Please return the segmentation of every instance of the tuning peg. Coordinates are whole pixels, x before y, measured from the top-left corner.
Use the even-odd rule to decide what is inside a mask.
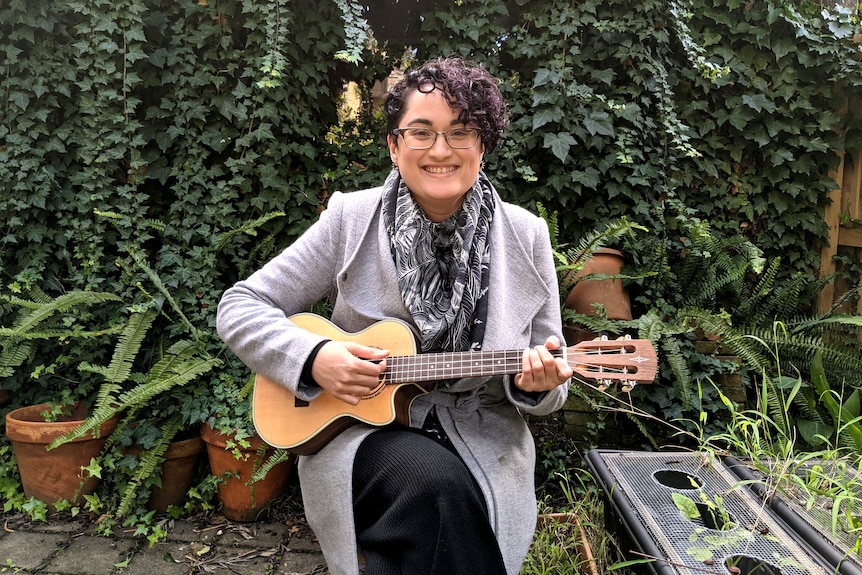
[[[625,393],[629,393],[637,384],[637,382],[633,381],[623,380],[621,383],[621,391]]]

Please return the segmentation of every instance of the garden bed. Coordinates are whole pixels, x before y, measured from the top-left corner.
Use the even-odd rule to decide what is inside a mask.
[[[835,462],[814,460],[783,470],[769,478],[752,466],[728,456],[724,463],[742,480],[794,531],[810,545],[842,575],[862,575],[862,511],[859,507],[859,502],[862,497],[862,478],[852,469]]]
[[[643,568],[654,574],[705,573],[751,575],[825,575],[834,571],[810,546],[789,529],[728,469],[710,455],[701,453],[659,453],[592,450],[587,455],[587,461],[607,497],[607,523],[609,530],[616,530],[622,544],[632,559],[644,559]]]

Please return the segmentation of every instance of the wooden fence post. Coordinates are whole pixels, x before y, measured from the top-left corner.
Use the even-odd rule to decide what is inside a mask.
[[[836,263],[832,257],[839,253],[839,247],[856,248],[856,257],[862,261],[862,207],[862,152],[842,149],[836,151],[840,158],[840,162],[836,171],[829,174],[836,181],[837,186],[829,195],[830,202],[824,210],[824,218],[829,230],[829,244],[821,250],[820,277],[836,271]],[[837,297],[849,290],[858,287],[834,282],[826,286],[818,296],[817,307],[818,314],[830,309]],[[843,115],[848,114],[862,119],[862,98],[855,97],[850,100],[845,100],[845,106],[839,113]],[[857,303],[855,312],[862,314],[862,297]]]

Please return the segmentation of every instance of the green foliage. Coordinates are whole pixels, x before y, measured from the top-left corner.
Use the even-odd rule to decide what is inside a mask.
[[[391,32],[369,41],[361,5],[347,0],[312,5],[281,0],[178,4],[162,0],[146,3],[12,2],[0,9],[5,104],[0,112],[0,179],[8,192],[0,200],[4,220],[1,274],[22,285],[41,283],[51,292],[67,289],[99,290],[138,298],[135,275],[123,273],[123,246],[133,242],[198,329],[212,329],[216,301],[224,288],[251,271],[307,226],[333,189],[352,189],[379,183],[387,168],[379,114],[371,107],[373,82],[386,76],[415,38]],[[511,107],[511,135],[487,166],[505,197],[528,206],[540,201],[560,213],[560,232],[570,244],[595,225],[623,216],[670,238],[677,231],[663,215],[665,202],[677,199],[720,231],[739,229],[769,257],[783,256],[777,275],[813,273],[826,230],[818,214],[832,185],[827,168],[836,166],[837,129],[854,129],[852,116],[839,117],[834,84],[857,94],[860,74],[852,37],[860,23],[850,14],[767,3],[743,9],[738,3],[629,2],[515,2],[467,0],[449,4],[423,2],[399,24],[420,32],[413,59],[454,52],[481,61],[500,77]],[[363,105],[355,118],[338,114],[342,88],[347,79],[357,82]],[[260,223],[260,238],[234,232],[275,211],[286,215]],[[394,9],[389,2],[369,2],[369,15]]]
[[[694,438],[704,426],[708,433],[719,433],[726,423],[721,416],[726,400],[720,390],[704,383],[735,371],[750,394],[758,384],[766,387],[770,402],[761,406],[788,438],[794,433],[794,425],[810,426],[800,430],[806,438],[829,429],[810,427],[827,423],[813,406],[822,401],[829,384],[806,383],[798,396],[786,383],[798,374],[818,373],[812,369],[818,356],[823,362],[822,372],[841,382],[839,388],[831,391],[839,405],[844,404],[844,424],[854,417],[857,391],[862,385],[862,354],[858,349],[859,317],[836,313],[842,304],[841,300],[826,313],[814,317],[810,312],[816,296],[832,278],[826,277],[816,280],[802,274],[778,277],[779,258],[768,262],[759,248],[740,234],[724,235],[705,221],[693,217],[682,207],[675,217],[668,209],[663,216],[679,231],[676,239],[651,233],[627,236],[624,250],[633,262],[625,270],[636,271],[629,286],[633,299],[634,321],[612,321],[604,318],[568,313],[566,318],[598,333],[629,333],[652,341],[659,352],[660,366],[657,384],[636,388],[632,395],[640,411],[625,410],[652,445],[665,444],[668,431],[678,436],[680,424]],[[712,341],[711,348],[724,350],[719,355],[739,358],[739,364],[725,364],[713,357],[714,351],[695,347],[698,339]],[[596,407],[613,405],[600,396],[591,398]],[[844,436],[856,428],[844,425]]]
[[[698,486],[694,484],[699,501],[695,500],[688,496],[677,492],[672,493],[672,499],[675,505],[687,520],[701,520],[705,526],[711,529],[727,530],[734,529],[737,525],[732,520],[724,505],[723,498],[717,494],[710,497]]]
[[[520,575],[576,575],[581,572],[581,566],[587,560],[580,555],[582,531],[579,524],[575,520],[557,519],[551,519],[539,527],[535,534],[530,551],[520,571]]]
[[[586,233],[573,245],[561,244],[559,240],[559,212],[549,212],[541,202],[537,202],[536,208],[538,213],[548,225],[560,293],[559,294],[562,303],[566,296],[577,283],[584,281],[619,278],[620,279],[636,279],[640,276],[596,274],[580,274],[591,259],[596,251],[604,247],[609,243],[624,236],[633,238],[636,232],[648,232],[647,228],[630,222],[625,216],[609,222],[601,228]],[[563,309],[564,320],[571,316],[569,310]]]
[[[183,389],[220,364],[220,360],[209,355],[199,343],[191,339],[178,341],[163,351],[163,355],[155,360],[147,371],[136,371],[138,366],[147,364],[139,359],[141,348],[157,316],[155,309],[141,309],[124,314],[121,308],[115,309],[117,327],[112,330],[84,330],[75,306],[114,303],[119,299],[111,295],[91,292],[73,292],[45,302],[6,297],[7,301],[25,310],[12,328],[3,328],[0,337],[4,350],[22,342],[35,339],[75,341],[108,334],[118,336],[108,365],[97,365],[85,360],[75,364],[80,372],[89,374],[98,382],[97,391],[90,396],[90,386],[67,390],[67,403],[82,401],[94,403],[87,419],[80,425],[48,446],[52,449],[98,430],[108,420],[121,417],[117,430],[111,435],[102,460],[93,461],[87,470],[91,476],[102,477],[103,463],[111,470],[111,481],[119,483],[115,456],[108,453],[112,447],[120,451],[126,446],[120,441],[129,426],[134,426],[136,433],[144,434],[155,427],[158,439],[152,448],[143,450],[139,464],[126,485],[114,511],[119,518],[125,516],[137,496],[136,490],[151,477],[169,443],[180,429],[190,426],[187,397],[200,392],[194,389]],[[64,329],[53,328],[59,320]],[[62,410],[66,404],[51,403]],[[46,413],[47,420],[52,414]]]
[[[703,428],[697,449],[712,454],[732,455],[738,468],[748,468],[748,477],[743,482],[769,501],[774,493],[805,515],[808,522],[836,536],[838,540],[855,542],[846,547],[847,552],[859,553],[862,543],[862,537],[857,518],[862,490],[862,462],[857,441],[859,429],[858,408],[852,399],[841,406],[840,396],[823,381],[825,372],[821,363],[820,353],[816,351],[810,377],[798,372],[795,377],[765,373],[760,383],[754,390],[756,396],[750,408],[741,409],[722,394],[721,400],[728,413],[727,423],[719,433],[709,435]],[[779,348],[765,342],[758,342],[773,358],[773,364],[780,366],[782,359]]]
[[[480,2],[467,0],[457,6],[438,6],[423,21],[424,46],[415,55],[420,60],[437,52],[462,54],[483,62],[502,78],[512,117],[510,137],[488,165],[505,197],[527,206],[542,203],[544,212],[556,214],[552,230],[570,244],[622,215],[650,230],[625,246],[636,321],[626,326],[600,318],[565,316],[599,333],[633,331],[656,342],[662,362],[659,381],[673,384],[639,388],[633,396],[659,418],[684,420],[692,407],[718,414],[721,404],[710,386],[696,394],[695,385],[730,368],[694,349],[695,327],[712,329],[715,336],[768,333],[774,320],[798,319],[809,313],[816,294],[831,278],[815,279],[827,230],[820,214],[834,185],[828,171],[836,167],[841,130],[857,130],[859,118],[838,115],[844,95],[859,95],[862,76],[853,35],[861,29],[857,14],[822,11],[812,3],[744,5],[738,2],[577,2],[481,2],[482,19],[467,22],[462,10],[477,10]],[[750,369],[759,374],[764,358],[736,339]],[[797,344],[786,343],[783,354]]]
[[[499,77],[510,105],[511,127],[507,140],[487,161],[487,171],[506,200],[555,214],[554,241],[580,249],[592,241],[590,233],[624,218],[641,232],[623,241],[637,321],[623,326],[600,318],[579,318],[598,331],[634,331],[655,341],[663,360],[659,385],[634,395],[663,419],[684,418],[688,409],[718,409],[712,390],[699,384],[726,367],[693,350],[694,327],[714,332],[739,353],[758,378],[771,359],[751,343],[755,337],[781,347],[787,365],[809,374],[815,349],[821,349],[828,381],[849,391],[836,400],[842,406],[853,396],[855,359],[844,347],[849,331],[809,314],[812,297],[828,278],[814,279],[828,231],[822,217],[842,141],[859,147],[860,119],[840,113],[844,97],[861,97],[858,12],[821,10],[815,2],[659,1],[462,0],[451,2],[352,1],[224,0],[219,2],[11,0],[0,5],[0,279],[9,292],[0,303],[4,339],[0,374],[15,403],[88,399],[104,408],[114,401],[154,422],[210,423],[248,431],[248,369],[226,351],[214,332],[216,305],[224,290],[275,254],[314,221],[332,192],[378,185],[389,169],[375,84],[404,63],[442,54],[460,54],[481,62]],[[116,448],[143,438],[155,458],[165,436],[119,426]],[[355,82],[361,102],[355,115],[342,107],[345,83]],[[112,294],[99,305],[64,307],[81,293]],[[144,472],[131,472],[117,492],[131,493]],[[46,340],[25,326],[43,312]],[[194,384],[187,377],[211,370],[218,358],[219,372]],[[785,335],[770,331],[776,317],[789,327]],[[122,468],[121,458],[107,459],[108,472]],[[769,384],[781,387],[780,375],[770,371]]]
[[[0,498],[3,502],[3,512],[7,513],[15,509],[21,509],[25,503],[26,499],[21,488],[20,476],[14,456],[11,445],[7,444],[0,446],[0,477]]]
[[[5,104],[0,109],[0,211],[3,215],[0,276],[24,286],[38,285],[53,295],[69,289],[111,292],[131,303],[148,299],[137,287],[140,272],[131,259],[141,259],[158,274],[192,326],[210,336],[209,346],[220,346],[213,334],[215,306],[224,288],[259,266],[311,222],[325,198],[326,180],[337,186],[341,176],[326,159],[336,155],[327,133],[339,123],[338,104],[345,75],[369,86],[386,58],[362,51],[364,41],[351,32],[360,24],[354,2],[316,4],[244,0],[215,3],[135,2],[121,6],[105,2],[10,2],[0,8],[0,70]],[[339,63],[338,54],[368,62],[367,69]],[[238,232],[255,220],[260,237]],[[180,323],[163,326],[169,335],[187,331]],[[231,366],[238,378],[245,378],[240,364]],[[22,387],[24,375],[18,372],[12,384]],[[261,220],[278,211],[285,216]]]
[[[532,543],[520,572],[521,575],[557,574],[574,575],[597,569],[601,572],[609,562],[605,556],[606,546],[611,542],[610,538],[603,538],[604,531],[600,526],[603,520],[604,509],[600,491],[589,471],[569,467],[560,461],[561,468],[556,472],[549,474],[542,485],[552,487],[540,497],[538,505],[539,518]]]
[[[94,378],[78,378],[68,370],[79,361],[86,361],[99,355],[98,349],[110,336],[119,332],[123,326],[118,322],[101,322],[103,316],[92,312],[92,308],[110,307],[119,312],[118,296],[106,292],[72,291],[52,299],[36,287],[30,299],[8,294],[0,294],[0,302],[5,303],[13,324],[8,327],[0,326],[0,376],[5,378],[4,389],[20,393],[21,399],[28,398],[30,403],[71,404],[91,395],[97,384]],[[40,385],[32,386],[25,390],[16,388],[14,376],[19,371],[36,379]],[[71,340],[78,344],[74,353],[51,357],[52,346],[59,342],[67,345]]]
[[[217,4],[70,2],[12,2],[2,9],[5,105],[0,116],[0,176],[10,194],[4,194],[3,273],[9,279],[53,278],[51,287],[129,291],[113,266],[116,245],[130,238],[146,246],[151,263],[183,300],[197,304],[199,319],[211,325],[213,304],[221,290],[306,227],[332,187],[347,189],[378,183],[387,166],[378,119],[370,108],[372,82],[385,76],[408,46],[381,38],[381,51],[371,51],[361,5],[347,0],[317,4],[236,0]],[[733,3],[629,2],[515,2],[466,0],[454,4],[420,3],[422,43],[416,47],[415,58],[455,52],[481,61],[500,76],[513,113],[510,137],[488,167],[505,196],[528,206],[539,200],[562,213],[561,227],[568,238],[624,213],[641,225],[658,226],[654,208],[666,198],[677,198],[711,218],[717,229],[742,228],[771,257],[782,253],[785,267],[807,273],[816,268],[816,247],[825,242],[825,227],[816,215],[832,185],[826,168],[836,165],[837,129],[855,120],[836,115],[840,107],[831,85],[858,90],[859,67],[851,39],[859,24],[851,15],[766,3],[744,9]],[[266,226],[275,239],[264,252],[250,253],[261,243],[235,240],[218,261],[206,256],[210,239],[273,210],[287,216]],[[366,106],[356,121],[339,117],[337,103],[345,80],[357,80]],[[93,211],[111,211],[126,217],[114,230]],[[388,1],[370,2],[371,10],[391,10]],[[165,226],[157,229],[147,224],[155,217]]]
[[[859,30],[859,18],[845,12],[823,12],[802,1],[803,10],[787,4],[763,3],[748,7],[736,2],[578,2],[515,2],[466,0],[456,5],[441,6],[424,19],[419,59],[437,52],[462,54],[481,60],[501,76],[512,110],[512,135],[491,165],[506,195],[523,205],[543,200],[550,209],[561,208],[561,228],[572,237],[602,221],[627,214],[636,222],[661,230],[656,211],[666,199],[679,199],[721,230],[742,229],[770,258],[781,254],[788,269],[809,273],[817,268],[817,249],[825,244],[825,226],[819,215],[832,186],[827,169],[836,167],[840,140],[835,128],[859,119],[838,116],[841,96],[831,89],[837,84],[858,95],[860,66],[852,33]],[[479,19],[463,18],[464,10],[483,14]]]
[[[850,393],[845,389],[833,389],[828,382],[823,363],[823,349],[817,349],[811,364],[810,385],[801,389],[801,395],[807,403],[810,419],[797,419],[796,423],[804,440],[815,448],[827,444],[837,447],[847,448],[862,453],[862,415],[860,408],[860,385],[852,385]]]

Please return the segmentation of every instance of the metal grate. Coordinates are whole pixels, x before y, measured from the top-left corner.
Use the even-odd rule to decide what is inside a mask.
[[[750,485],[761,498],[767,498],[770,506],[789,526],[813,546],[831,565],[839,567],[838,572],[844,575],[862,575],[862,555],[854,551],[862,534],[858,528],[848,524],[847,511],[856,515],[861,511],[856,508],[862,496],[862,477],[844,462],[809,460],[798,464],[764,461],[759,462],[767,469],[776,469],[770,476],[784,476],[789,473],[795,474],[808,489],[787,480],[781,481],[773,497],[767,497],[775,488],[759,469],[728,457],[725,464],[742,479],[750,481]],[[833,509],[836,498],[818,494],[843,491],[844,500],[838,499],[839,510]],[[833,530],[833,512],[835,525]]]
[[[640,541],[642,550],[648,555],[652,551],[656,560],[650,565],[654,572],[663,574],[676,573],[695,575],[701,573],[730,574],[729,566],[737,566],[741,575],[825,575],[831,571],[812,557],[812,550],[793,536],[737,477],[711,456],[697,453],[661,453],[594,450],[588,453],[587,460],[601,482],[616,512],[633,538]],[[672,497],[675,492],[701,504],[704,497],[713,501],[719,496],[731,522],[723,529],[711,528],[701,519],[688,520]]]

